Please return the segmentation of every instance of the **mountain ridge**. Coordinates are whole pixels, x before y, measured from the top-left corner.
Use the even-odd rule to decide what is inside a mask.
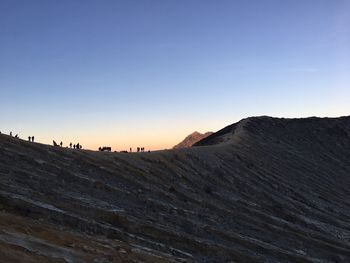
[[[28,262],[126,262],[131,261],[160,262],[350,262],[350,116],[337,118],[280,119],[267,117],[249,118],[228,126],[193,147],[147,153],[112,153],[67,149],[28,142],[0,134],[0,256],[6,262],[17,262],[21,260]]]
[[[258,116],[254,117],[249,117],[227,126],[222,129],[199,141],[192,146],[205,146],[225,143],[230,141],[236,134],[247,132],[251,134],[255,132],[257,125],[264,123],[265,125],[265,132],[267,128],[271,129],[271,127],[284,128],[284,126],[290,124],[296,126],[293,124],[299,124],[301,125],[306,124],[310,124],[320,122],[326,123],[334,121],[342,122],[340,121],[345,120],[349,120],[350,116],[332,117],[319,117],[295,118],[279,118],[267,116]],[[267,127],[267,123],[271,125],[270,127]]]

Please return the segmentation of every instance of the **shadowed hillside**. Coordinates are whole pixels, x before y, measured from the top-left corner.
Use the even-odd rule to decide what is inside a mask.
[[[350,117],[334,118],[281,119],[266,117],[247,118],[227,127],[197,143],[197,147],[148,153],[122,154],[74,150],[31,143],[0,134],[0,261],[5,262],[240,262],[350,262]]]

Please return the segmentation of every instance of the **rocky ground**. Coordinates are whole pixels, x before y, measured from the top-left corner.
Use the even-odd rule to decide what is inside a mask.
[[[199,142],[196,147],[147,153],[110,153],[68,149],[27,142],[0,134],[0,262],[217,262],[350,262],[350,117],[336,118],[280,119],[264,117],[246,119],[227,127]]]

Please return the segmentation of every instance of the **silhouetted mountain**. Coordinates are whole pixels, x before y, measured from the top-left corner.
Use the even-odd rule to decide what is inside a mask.
[[[0,134],[0,262],[276,262],[350,262],[350,117],[334,118],[281,119],[266,117],[255,117],[246,119],[227,127],[197,143],[198,147],[155,152],[126,154],[67,149],[27,142]]]
[[[184,140],[172,148],[174,149],[183,148],[187,148],[192,146],[192,145],[205,138],[214,133],[212,132],[207,132],[203,134],[196,131],[186,137]]]

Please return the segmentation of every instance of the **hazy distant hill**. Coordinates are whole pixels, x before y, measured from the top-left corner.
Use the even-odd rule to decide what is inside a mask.
[[[147,153],[110,153],[68,149],[28,142],[0,134],[0,262],[157,262],[306,262],[350,262],[350,117],[333,118],[280,119],[267,117],[247,118],[225,128],[197,143],[195,147]]]
[[[192,146],[192,145],[205,138],[214,133],[212,132],[207,132],[203,134],[196,131],[186,137],[184,140],[172,148],[175,148],[173,149],[182,148],[187,148]]]

